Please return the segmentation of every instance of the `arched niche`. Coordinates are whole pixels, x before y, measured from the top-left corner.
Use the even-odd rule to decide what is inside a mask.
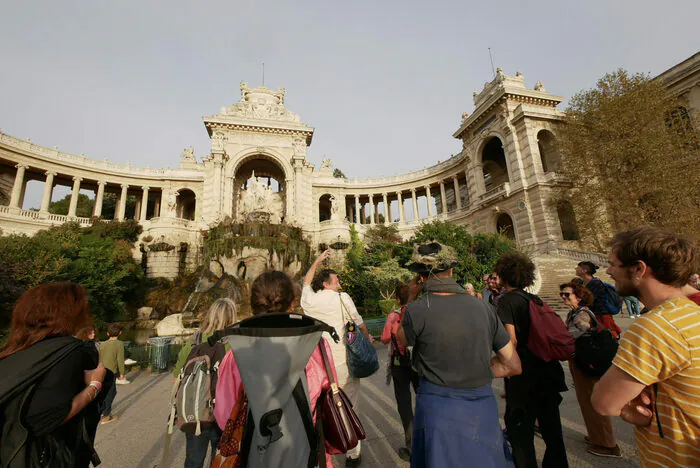
[[[560,153],[559,153],[553,133],[547,130],[540,130],[537,135],[538,148],[544,172],[558,172],[561,161]]]
[[[286,174],[283,166],[278,163],[274,157],[262,154],[250,155],[236,167],[233,177],[233,204],[234,217],[241,221],[245,221],[250,213],[269,213],[270,222],[280,223],[284,220],[287,188],[286,183]]]
[[[579,240],[580,236],[578,230],[574,210],[572,204],[566,200],[561,200],[557,202],[557,212],[562,233],[562,237],[564,241],[573,240]]]
[[[515,240],[515,230],[513,221],[510,215],[506,213],[500,213],[496,220],[496,232],[510,239]]]
[[[484,146],[481,153],[482,158],[484,185],[487,191],[509,182],[509,178],[505,154],[502,141],[497,137],[492,137]]]
[[[180,189],[177,194],[176,215],[179,218],[190,220],[194,220],[196,211],[196,195],[191,189]]]
[[[330,194],[323,194],[319,199],[318,205],[319,215],[319,222],[327,221],[331,219],[332,211],[332,203]]]

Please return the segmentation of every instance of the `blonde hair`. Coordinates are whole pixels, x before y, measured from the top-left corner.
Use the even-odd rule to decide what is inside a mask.
[[[202,333],[210,334],[217,330],[221,330],[235,323],[237,319],[237,307],[234,301],[229,298],[219,298],[211,306],[205,316],[201,326]]]

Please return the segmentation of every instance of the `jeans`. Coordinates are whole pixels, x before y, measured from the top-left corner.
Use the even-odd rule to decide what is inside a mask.
[[[186,456],[184,468],[203,468],[209,445],[211,445],[211,449],[210,464],[214,457],[219,441],[222,435],[222,431],[216,426],[209,429],[202,430],[199,436],[186,433]]]
[[[102,404],[102,417],[106,416],[111,415],[112,411],[112,405],[117,393],[116,387],[118,386],[113,382],[109,389],[108,389]]]
[[[394,388],[394,392],[398,410],[405,434],[406,447],[410,449],[411,445],[413,417],[413,407],[410,388],[413,386],[414,392],[418,392],[419,376],[411,367],[391,366],[391,372]]]
[[[639,317],[641,308],[639,301],[636,297],[632,296],[624,296],[623,299],[625,303],[628,313],[630,317],[634,315]]]
[[[568,468],[568,462],[563,437],[559,408],[561,398],[559,394],[537,395],[522,407],[513,408],[507,404],[504,418],[508,436],[512,446],[512,454],[517,468],[538,468],[534,444],[534,429],[535,419],[539,424],[541,434],[546,446],[542,468]]]

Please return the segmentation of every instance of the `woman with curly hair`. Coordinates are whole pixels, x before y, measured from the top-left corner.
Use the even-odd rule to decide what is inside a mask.
[[[598,414],[593,408],[591,401],[592,389],[599,379],[583,373],[573,361],[569,361],[569,367],[574,383],[576,395],[587,430],[587,435],[583,438],[589,446],[587,451],[594,455],[615,458],[621,458],[621,452],[615,437],[611,417]],[[594,301],[593,293],[584,286],[576,283],[565,283],[560,286],[560,295],[564,303],[571,309],[566,318],[566,324],[570,333],[577,339],[585,334],[598,329],[598,324],[593,313],[589,307]]]
[[[501,256],[495,265],[494,270],[506,292],[499,299],[497,312],[516,348],[522,364],[522,373],[509,378],[506,383],[506,410],[504,418],[508,435],[511,442],[515,464],[519,467],[537,467],[537,462],[534,444],[535,420],[539,423],[540,431],[546,446],[543,462],[544,467],[569,467],[563,438],[559,407],[562,400],[560,393],[567,390],[563,369],[559,361],[546,362],[533,354],[527,347],[531,324],[529,309],[531,299],[543,304],[540,298],[523,290],[533,285],[535,278],[535,265],[526,255],[519,253],[509,253]]]

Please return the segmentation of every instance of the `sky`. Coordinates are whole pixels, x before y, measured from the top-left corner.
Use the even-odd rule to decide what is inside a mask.
[[[286,88],[285,106],[316,130],[307,158],[318,166],[325,155],[349,177],[389,176],[430,166],[461,151],[461,144],[450,135],[458,128],[462,112],[473,112],[472,94],[493,78],[488,49],[492,51],[494,64],[510,76],[521,70],[530,89],[541,79],[549,92],[566,97],[595,86],[597,78],[618,68],[657,75],[700,50],[700,1],[676,0],[668,2],[606,0],[522,2],[412,1],[206,1],[198,2],[174,0],[94,2],[67,0],[1,0],[0,128],[6,133],[44,146],[101,160],[150,167],[178,167],[182,148],[192,145],[199,160],[210,150],[210,141],[201,119],[239,100],[241,79],[253,86],[261,85],[261,63],[265,62],[265,86]],[[23,207],[39,206],[42,187],[31,183]]]

